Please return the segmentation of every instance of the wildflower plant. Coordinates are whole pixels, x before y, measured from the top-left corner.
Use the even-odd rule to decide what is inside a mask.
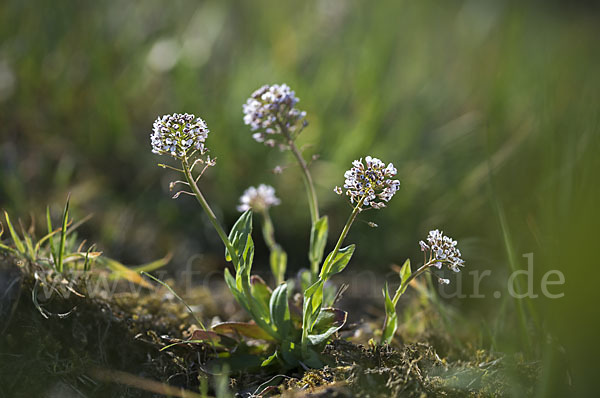
[[[171,190],[178,184],[187,187],[172,196],[176,198],[183,194],[194,196],[204,210],[224,245],[226,262],[232,262],[234,274],[227,267],[224,271],[225,282],[237,302],[251,317],[254,323],[227,322],[196,332],[193,339],[231,347],[232,335],[267,341],[275,347],[274,353],[263,360],[263,366],[277,361],[288,366],[320,366],[319,350],[346,322],[347,312],[327,306],[323,289],[333,276],[343,271],[349,263],[355,250],[355,244],[344,246],[347,235],[358,216],[363,210],[384,208],[399,189],[400,183],[396,178],[397,171],[394,165],[370,156],[353,161],[351,168],[344,174],[343,188],[337,187],[333,190],[339,194],[345,193],[353,208],[331,252],[324,257],[328,233],[328,218],[320,215],[315,188],[308,164],[294,141],[307,125],[306,112],[297,109],[298,99],[287,84],[264,86],[255,91],[243,106],[244,121],[251,129],[255,141],[293,153],[303,177],[311,221],[310,240],[307,257],[310,264],[310,273],[301,286],[302,296],[302,308],[297,308],[289,299],[293,285],[285,279],[287,255],[275,239],[275,232],[269,211],[271,207],[280,205],[281,201],[276,197],[274,188],[264,184],[248,188],[240,198],[238,209],[242,214],[227,234],[221,225],[201,190],[200,178],[208,168],[216,164],[216,160],[208,155],[209,149],[205,146],[209,130],[203,120],[190,114],[175,114],[157,117],[151,136],[152,152],[172,157],[180,163],[174,166],[165,164],[158,165],[182,174],[184,178],[170,183]],[[254,253],[253,228],[253,213],[258,213],[262,218],[263,237],[271,252],[271,270],[278,285],[273,289],[261,278],[252,274]],[[459,265],[456,253],[448,251],[446,259],[442,259],[436,250],[425,267],[436,266],[440,261],[453,265]],[[413,274],[403,278],[406,283],[424,270],[420,269]],[[404,272],[410,272],[410,266],[404,266]],[[194,169],[199,165],[203,166],[199,172]]]
[[[307,196],[311,220],[311,234],[308,258],[310,263],[311,275],[310,282],[316,281],[319,270],[319,265],[323,257],[328,230],[328,220],[326,216],[320,218],[318,200],[312,177],[307,163],[295,142],[298,136],[307,125],[306,112],[295,108],[299,100],[287,84],[275,85],[265,85],[254,91],[243,106],[244,123],[249,126],[253,133],[252,137],[257,141],[271,147],[276,146],[283,150],[289,150],[293,155],[301,170]]]
[[[398,319],[396,311],[396,307],[401,296],[406,290],[411,281],[420,275],[429,272],[437,279],[440,284],[449,284],[450,280],[438,276],[433,273],[434,269],[441,270],[444,264],[453,272],[460,272],[460,267],[464,267],[464,261],[461,256],[461,251],[456,247],[458,242],[447,236],[444,236],[443,232],[436,229],[430,231],[425,241],[420,241],[419,245],[424,255],[423,265],[414,272],[411,272],[410,261],[408,258],[400,269],[399,274],[401,282],[393,297],[390,296],[389,289],[387,283],[383,291],[385,302],[385,306],[386,318],[382,330],[381,342],[389,344],[392,340],[398,325]]]

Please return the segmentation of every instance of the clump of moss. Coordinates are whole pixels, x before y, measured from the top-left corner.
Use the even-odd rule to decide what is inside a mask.
[[[442,397],[475,397],[504,396],[517,389],[528,395],[533,393],[533,386],[539,371],[537,364],[525,362],[522,358],[495,357],[481,349],[470,361],[450,361],[446,358],[441,358],[431,345],[424,343],[407,344],[395,349],[389,346],[372,346],[368,347],[338,340],[326,346],[324,354],[331,362],[325,369],[308,371],[300,378],[288,380],[285,386],[285,396],[297,397],[306,395],[319,396],[388,397],[392,396],[413,397],[438,396]],[[515,370],[520,376],[519,381],[514,378]]]

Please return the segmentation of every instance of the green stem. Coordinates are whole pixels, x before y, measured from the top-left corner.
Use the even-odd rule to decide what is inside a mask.
[[[236,270],[239,269],[238,259],[235,253],[236,253],[227,235],[217,219],[216,216],[201,192],[192,174],[186,157],[183,157],[182,163],[184,174],[189,185],[198,201],[204,210],[213,226],[230,254],[231,258]]]
[[[351,227],[357,216],[360,212],[365,198],[363,197],[357,204],[350,215],[339,237],[335,247],[331,255],[328,256],[328,261],[323,266],[320,273],[320,277],[327,274],[330,266],[337,255]]]
[[[301,153],[290,136],[289,132],[285,126],[280,125],[282,131],[287,140],[291,151],[294,155],[302,171],[303,180],[306,188],[310,213],[312,222],[314,224],[318,221],[319,217],[318,201],[312,178],[308,166]]]
[[[316,224],[320,217],[319,214],[318,201],[313,181],[307,164],[300,151],[295,144],[285,124],[279,123],[279,126],[282,133],[286,138],[288,142],[287,143],[290,149],[297,161],[302,171],[303,180],[306,190],[311,217],[312,227]],[[311,272],[313,277],[313,281],[316,280],[319,266],[318,262],[311,262]]]
[[[404,287],[409,285],[410,282],[417,277],[425,272],[434,262],[429,261],[422,266],[408,277],[401,287],[397,291],[392,299],[392,303],[395,309],[401,296],[406,289]],[[388,319],[387,314],[382,328],[384,332],[387,327]],[[383,339],[382,342],[383,344]]]
[[[428,262],[422,266],[416,271],[409,276],[406,280],[404,284],[404,286],[408,286],[413,279],[414,279],[425,272],[433,263],[432,262]],[[399,289],[396,293],[392,301],[394,305],[397,305],[397,303],[401,295],[402,290],[406,290],[404,289]]]

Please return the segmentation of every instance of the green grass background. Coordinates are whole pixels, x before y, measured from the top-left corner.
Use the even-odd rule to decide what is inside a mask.
[[[299,138],[307,156],[320,155],[312,166],[323,213],[329,214],[332,231],[340,231],[350,208],[332,192],[352,160],[369,154],[395,163],[403,186],[385,210],[366,213],[361,219],[379,224],[378,230],[358,222],[348,240],[360,243],[352,264],[386,273],[391,263],[420,258],[417,242],[432,228],[441,228],[459,241],[469,270],[492,270],[492,277],[482,281],[483,300],[453,300],[472,317],[475,328],[483,317],[482,335],[501,351],[531,351],[544,362],[539,396],[563,394],[569,368],[573,394],[585,394],[596,369],[597,334],[598,222],[600,123],[600,12],[593,2],[443,1],[225,1],[55,2],[6,0],[0,4],[0,206],[27,220],[29,212],[40,217],[49,203],[57,218],[68,191],[76,214],[97,214],[81,232],[110,255],[128,263],[141,263],[175,251],[172,268],[182,267],[188,257],[201,252],[205,258],[199,267],[222,267],[220,243],[192,198],[169,200],[168,183],[173,177],[155,165],[161,160],[150,153],[149,136],[154,118],[164,113],[191,112],[204,117],[211,130],[208,144],[219,163],[202,179],[202,187],[221,219],[229,226],[237,219],[236,200],[246,187],[264,182],[275,186],[283,204],[273,212],[278,239],[290,254],[291,271],[306,265],[304,249],[308,246],[308,211],[299,174],[290,156],[255,143],[242,120],[241,106],[252,91],[263,84],[287,82],[296,92],[311,124]],[[540,298],[526,302],[492,298],[492,292],[505,289],[510,270],[526,266],[522,253],[534,252],[536,293],[544,272],[555,269],[565,274],[564,298],[552,300]],[[281,176],[269,172],[276,165],[290,165]],[[258,263],[266,261],[266,248],[258,246]],[[528,326],[518,328],[521,307]]]

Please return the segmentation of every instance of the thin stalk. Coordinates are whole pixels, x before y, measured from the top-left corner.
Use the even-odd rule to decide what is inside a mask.
[[[303,180],[306,188],[312,223],[315,224],[319,218],[318,202],[314,185],[308,166],[301,153],[295,144],[287,128],[283,123],[278,123],[283,135],[287,138],[289,148],[294,155],[302,171]]]
[[[406,286],[408,286],[413,279],[414,279],[425,272],[432,266],[433,262],[428,262],[422,266],[409,276],[406,280],[404,284]],[[399,299],[399,294],[397,298],[395,294],[393,303],[396,304]]]
[[[365,198],[363,196],[360,200],[355,207],[349,217],[339,237],[335,247],[331,255],[329,257],[329,261],[323,265],[320,275],[326,275],[326,272],[338,253],[351,227],[357,216],[360,212]]]
[[[236,270],[239,269],[238,259],[226,233],[220,224],[211,208],[201,192],[191,172],[187,159],[184,156],[182,163],[184,174],[188,183],[195,195],[195,196],[207,215],[210,221],[226,247],[231,256],[231,258]]]
[[[300,151],[295,144],[287,128],[283,123],[279,123],[279,126],[282,133],[286,138],[288,142],[287,143],[290,149],[297,161],[302,171],[303,180],[306,190],[311,218],[312,227],[314,226],[320,218],[318,205],[318,201],[313,181],[307,164]],[[319,266],[318,262],[311,262],[311,271],[313,280],[316,280]]]
[[[292,152],[296,158],[301,168],[304,182],[307,190],[308,199],[309,207],[311,215],[311,219],[313,224],[317,222],[319,218],[318,200],[317,199],[316,193],[310,172],[309,171],[308,166],[301,153],[292,140],[289,140],[288,144]]]
[[[404,283],[400,287],[396,292],[392,299],[392,303],[395,309],[397,305],[399,300],[405,289],[404,286],[408,286],[411,281],[428,270],[433,263],[432,261],[428,261],[422,266],[408,277]],[[388,318],[386,315],[382,329],[384,332],[387,327],[388,322]]]

